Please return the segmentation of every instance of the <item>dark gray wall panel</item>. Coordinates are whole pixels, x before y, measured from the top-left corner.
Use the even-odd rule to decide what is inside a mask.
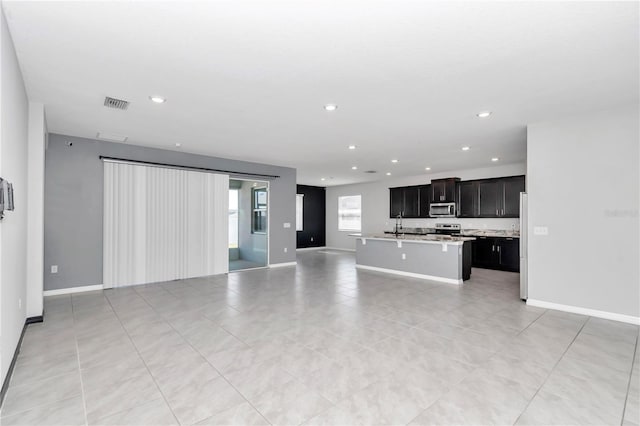
[[[297,194],[304,194],[303,207],[303,230],[297,232],[297,248],[321,247],[325,246],[326,226],[326,191],[324,187],[320,187],[303,185],[297,185]]]

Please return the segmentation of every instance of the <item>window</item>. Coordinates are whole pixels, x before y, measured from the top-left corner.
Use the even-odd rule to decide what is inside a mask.
[[[303,231],[303,216],[304,198],[304,194],[296,194],[296,231]]]
[[[252,233],[256,233],[263,234],[267,232],[267,188],[254,188],[252,191]]]
[[[228,232],[229,248],[237,248],[238,246],[239,225],[238,221],[239,217],[238,209],[239,199],[239,191],[236,189],[229,189],[229,227]]]
[[[338,229],[341,231],[361,231],[361,195],[354,195],[352,196],[341,196],[338,200]]]

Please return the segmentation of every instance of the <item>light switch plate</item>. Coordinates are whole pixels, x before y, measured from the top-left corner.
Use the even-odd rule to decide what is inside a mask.
[[[284,228],[290,228],[291,226],[291,224],[287,222],[283,224]]]
[[[52,265],[51,268],[51,273],[58,273],[58,265]]]
[[[544,226],[535,226],[534,229],[534,235],[544,236],[548,235],[548,227]]]

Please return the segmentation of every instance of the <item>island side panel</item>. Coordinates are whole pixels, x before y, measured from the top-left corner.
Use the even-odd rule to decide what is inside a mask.
[[[446,252],[442,250],[443,243],[424,243],[402,240],[402,248],[398,247],[397,240],[380,240],[366,239],[366,244],[362,244],[362,239],[358,238],[356,242],[356,264],[361,265],[435,277],[458,281],[462,281],[462,245],[448,243]],[[406,254],[406,259],[402,260],[402,254]]]

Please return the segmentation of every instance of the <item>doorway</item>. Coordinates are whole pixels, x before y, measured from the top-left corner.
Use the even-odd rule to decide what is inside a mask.
[[[262,181],[235,179],[229,179],[229,271],[234,271],[266,267],[268,263],[268,182]]]

